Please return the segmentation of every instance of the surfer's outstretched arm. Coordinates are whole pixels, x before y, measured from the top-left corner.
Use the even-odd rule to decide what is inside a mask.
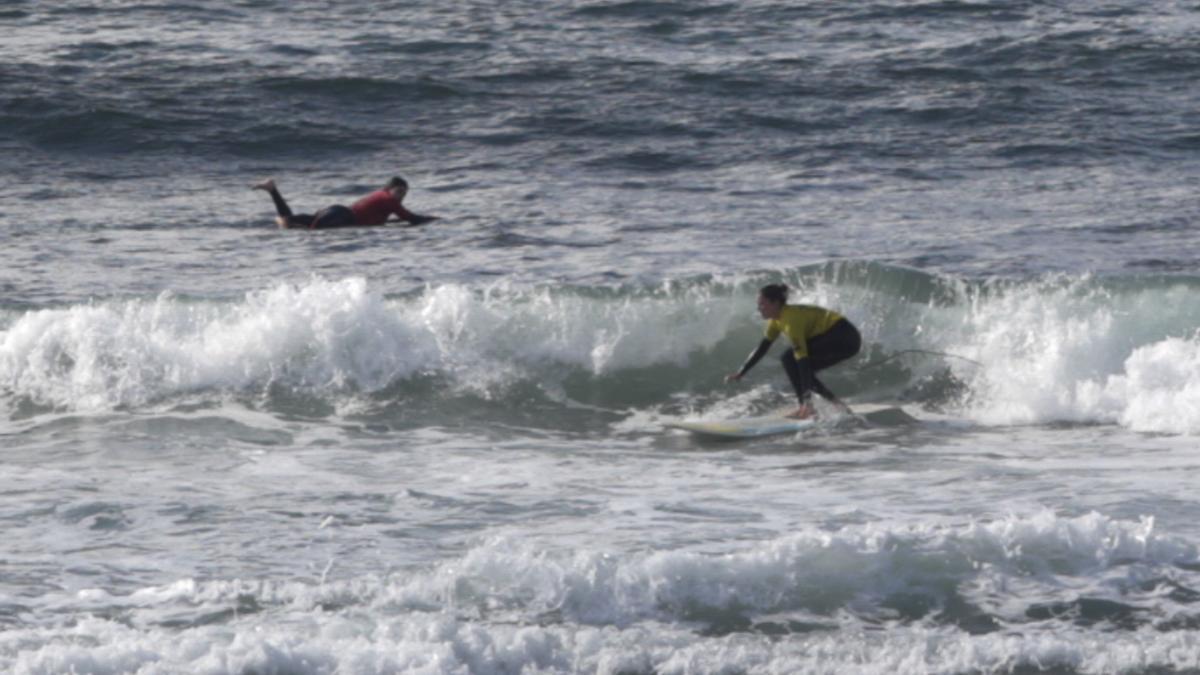
[[[415,214],[405,210],[403,214],[397,214],[400,220],[407,222],[409,226],[419,226],[439,219],[435,216]]]
[[[737,372],[726,377],[727,382],[740,380],[768,351],[774,341],[764,338],[760,342],[756,349],[750,354],[742,366]]]
[[[418,226],[438,219],[434,216],[422,215],[413,213],[397,203],[398,208],[394,212],[399,219],[407,222],[409,226]],[[400,193],[399,197],[402,198],[406,192]]]

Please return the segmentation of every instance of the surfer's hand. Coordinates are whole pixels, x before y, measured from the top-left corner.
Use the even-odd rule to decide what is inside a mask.
[[[742,373],[734,373],[726,376],[724,381],[727,383],[738,381],[742,378]]]

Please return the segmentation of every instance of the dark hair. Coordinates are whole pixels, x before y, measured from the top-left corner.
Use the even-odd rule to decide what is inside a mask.
[[[399,176],[393,176],[388,182],[385,187],[385,189],[391,189],[399,187],[408,188],[408,184],[406,180]]]
[[[760,295],[770,301],[785,304],[787,303],[788,290],[787,286],[783,284],[770,284],[760,288]]]

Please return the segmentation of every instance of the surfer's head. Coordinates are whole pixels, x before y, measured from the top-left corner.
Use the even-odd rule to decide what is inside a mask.
[[[786,285],[780,284],[771,284],[761,288],[758,296],[757,305],[761,316],[765,319],[777,319],[785,306],[787,301],[788,289]]]
[[[392,193],[397,200],[402,200],[407,193],[409,187],[407,181],[401,177],[395,176],[388,181],[384,188],[385,189]]]

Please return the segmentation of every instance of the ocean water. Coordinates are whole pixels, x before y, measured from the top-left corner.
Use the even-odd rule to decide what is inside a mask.
[[[1200,235],[1200,4],[1194,1],[830,2],[615,0],[489,3],[160,0],[8,0],[0,11],[0,483],[0,672],[20,674],[371,675],[385,673],[1200,673]],[[774,354],[735,386],[722,383],[760,339],[756,289],[784,281],[797,299],[838,309],[862,329],[864,351],[823,378],[861,414],[848,417],[826,407],[815,430],[746,442],[714,442],[663,428],[670,421],[766,414],[791,402]],[[442,217],[431,225],[299,232],[275,229],[270,199],[248,186],[272,175],[298,212],[351,201],[397,173],[410,179],[409,208]]]

